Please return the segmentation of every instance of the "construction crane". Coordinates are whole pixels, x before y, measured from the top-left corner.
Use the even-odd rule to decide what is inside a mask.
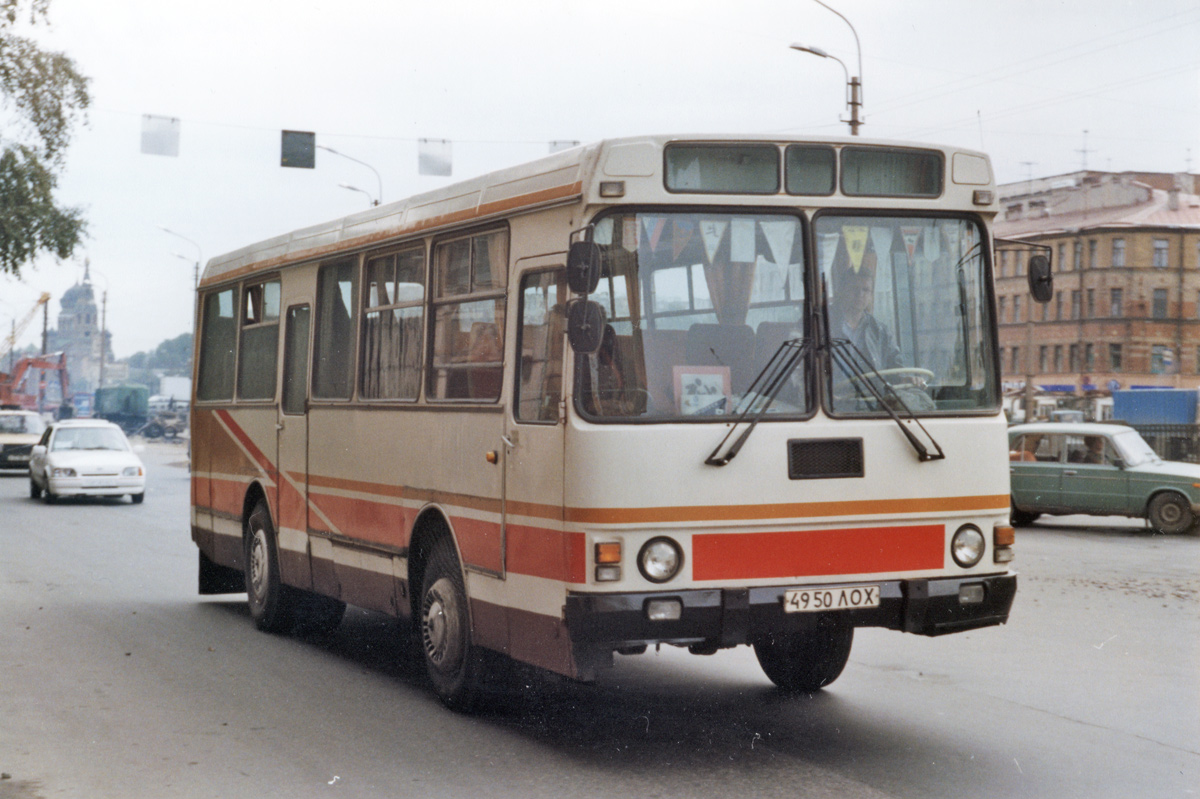
[[[50,301],[51,297],[50,293],[42,293],[34,305],[22,319],[17,322],[10,333],[0,345],[0,362],[10,354],[16,346],[17,341],[42,307]]]

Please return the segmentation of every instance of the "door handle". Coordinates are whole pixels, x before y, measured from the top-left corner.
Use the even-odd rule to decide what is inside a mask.
[[[1063,475],[1066,476],[1074,476],[1078,474],[1077,470],[1064,470]]]

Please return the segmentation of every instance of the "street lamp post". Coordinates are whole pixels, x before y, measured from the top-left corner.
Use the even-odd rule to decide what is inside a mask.
[[[347,183],[338,183],[339,187],[349,190],[361,193],[367,196],[370,202],[373,207],[379,204],[377,200],[367,191]]]
[[[858,65],[857,75],[852,76],[844,62],[820,48],[795,43],[791,45],[791,49],[816,55],[823,58],[830,58],[841,64],[845,73],[848,90],[848,103],[850,110],[850,118],[848,122],[853,136],[859,136],[859,127],[864,124],[860,117],[860,111],[862,104],[862,69],[861,46],[855,28],[844,15],[820,0],[813,0],[841,18],[850,28],[855,39]]]
[[[347,155],[325,145],[315,144],[316,148],[326,151],[367,167],[374,173],[377,179],[378,189],[378,197],[372,197],[368,192],[346,184],[345,183],[339,184],[341,187],[363,192],[371,198],[372,206],[378,206],[382,200],[383,196],[382,191],[382,180],[379,172],[372,166],[365,162]]]
[[[202,251],[200,245],[191,239],[162,225],[158,225],[160,230],[183,240],[195,247],[197,251],[197,257],[193,263],[194,281],[194,290],[198,290],[198,282],[200,266],[202,259]],[[178,254],[173,254],[179,257],[186,259],[187,258]]]

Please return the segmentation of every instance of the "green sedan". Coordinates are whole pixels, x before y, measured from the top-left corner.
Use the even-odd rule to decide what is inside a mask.
[[[1028,525],[1042,514],[1075,514],[1114,515],[1145,518],[1157,532],[1173,534],[1200,530],[1200,465],[1162,460],[1133,428],[1121,425],[1081,423],[1028,423],[1009,428],[1012,511],[1012,523],[1017,526]]]

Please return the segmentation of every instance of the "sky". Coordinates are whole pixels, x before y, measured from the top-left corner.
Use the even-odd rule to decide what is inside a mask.
[[[1200,173],[1200,6],[1193,0],[827,0],[845,19],[813,0],[487,0],[288,0],[206,0],[197,4],[144,0],[51,0],[50,26],[30,33],[46,47],[67,53],[91,79],[92,105],[70,148],[58,191],[63,203],[84,209],[89,236],[72,259],[41,258],[23,268],[19,278],[0,274],[0,335],[27,313],[43,290],[52,294],[51,328],[64,291],[82,279],[86,259],[118,359],[192,330],[194,264],[253,242],[363,210],[375,194],[388,202],[546,154],[550,142],[657,133],[760,133],[847,136],[846,73],[837,62],[789,49],[792,42],[816,46],[841,60],[863,83],[863,136],[969,146],[990,153],[1000,183],[1088,169]],[[281,130],[314,131],[317,142],[350,158],[318,150],[315,170],[279,167]],[[142,116],[148,114],[180,119],[179,156],[141,154]],[[418,139],[452,141],[453,176],[418,175]],[[40,342],[40,324],[32,324],[17,346]]]

